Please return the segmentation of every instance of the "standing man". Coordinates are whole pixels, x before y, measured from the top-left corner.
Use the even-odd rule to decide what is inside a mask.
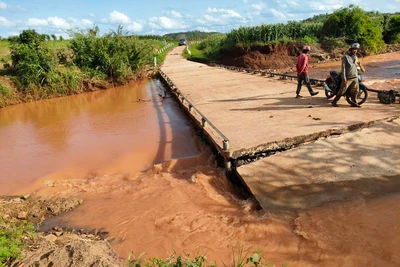
[[[296,98],[303,98],[300,94],[301,89],[303,80],[311,96],[317,95],[320,92],[314,92],[312,88],[311,87],[310,81],[308,75],[308,55],[307,55],[310,50],[310,46],[306,45],[302,48],[302,53],[299,55],[298,60],[296,66],[298,78],[298,83],[296,93]]]
[[[357,66],[358,68],[358,59],[356,55],[360,47],[360,43],[353,43],[349,48],[348,52],[342,57],[341,71],[342,73],[342,84],[335,98],[331,103],[333,107],[338,107],[337,103],[341,97],[341,96],[345,94],[347,90],[349,90],[351,102],[351,107],[361,107],[356,101],[356,96],[358,92],[359,88],[358,73]]]

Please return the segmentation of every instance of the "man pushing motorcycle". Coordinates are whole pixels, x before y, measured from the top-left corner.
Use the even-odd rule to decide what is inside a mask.
[[[341,97],[341,96],[345,94],[348,89],[349,91],[350,99],[351,99],[350,103],[352,107],[361,107],[356,101],[357,93],[359,89],[358,76],[358,72],[357,67],[359,67],[358,59],[356,55],[360,48],[360,43],[354,43],[350,45],[348,52],[342,57],[341,71],[342,79],[342,83],[341,87],[336,95],[335,99],[331,103],[333,107],[338,107],[337,103]]]

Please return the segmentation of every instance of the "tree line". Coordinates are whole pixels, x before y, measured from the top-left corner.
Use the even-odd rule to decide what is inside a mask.
[[[327,47],[332,46],[344,46],[352,42],[359,42],[366,53],[378,53],[384,51],[386,44],[391,44],[400,43],[400,13],[388,14],[384,14],[377,12],[366,12],[362,9],[351,4],[349,7],[341,8],[335,11],[331,14],[319,15],[312,18],[297,22],[291,21],[286,23],[274,24],[267,24],[251,27],[242,27],[233,30],[227,34],[225,39],[222,44],[227,47],[238,46],[251,46],[286,41],[301,41],[305,43],[317,43],[326,44]]]

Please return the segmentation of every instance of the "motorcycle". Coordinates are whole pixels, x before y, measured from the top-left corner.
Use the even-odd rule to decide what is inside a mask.
[[[328,78],[324,81],[325,94],[327,98],[328,99],[329,99],[335,96],[341,87],[342,79],[341,75],[335,70],[330,70]],[[368,96],[368,89],[366,85],[362,83],[362,76],[360,70],[358,73],[359,89],[356,96],[356,100],[357,104],[361,105],[362,104],[367,100]],[[349,90],[348,89],[344,95],[348,103],[351,104],[351,99],[349,94]]]

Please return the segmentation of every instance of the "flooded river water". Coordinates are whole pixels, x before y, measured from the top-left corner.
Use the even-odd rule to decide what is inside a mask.
[[[400,266],[400,193],[369,199],[359,199],[348,202],[330,203],[314,209],[289,212],[274,210],[256,211],[251,201],[241,199],[232,188],[222,170],[216,167],[213,155],[194,133],[189,121],[183,114],[173,99],[165,97],[162,85],[157,81],[148,81],[137,85],[13,106],[0,109],[0,194],[26,194],[35,191],[41,194],[84,198],[84,203],[73,211],[48,221],[47,226],[55,225],[89,229],[98,228],[107,231],[112,239],[111,243],[120,256],[126,258],[131,251],[137,256],[144,251],[146,258],[155,257],[167,258],[175,251],[179,254],[188,253],[193,257],[197,253],[206,254],[210,262],[222,266],[221,261],[231,266],[234,249],[236,259],[239,246],[250,252],[259,250],[267,260],[279,266],[284,262],[292,266]]]

